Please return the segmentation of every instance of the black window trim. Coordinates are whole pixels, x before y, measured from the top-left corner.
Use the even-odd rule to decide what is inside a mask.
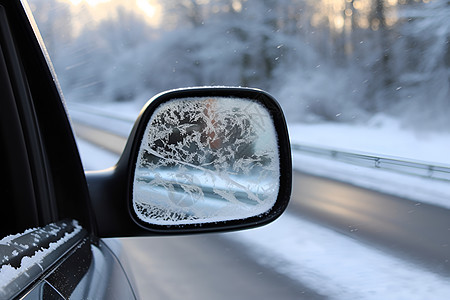
[[[63,97],[58,88],[58,82],[50,62],[45,55],[45,47],[26,1],[14,0],[0,0],[1,13],[0,36],[1,49],[0,56],[5,53],[5,61],[7,68],[6,76],[14,92],[10,102],[14,105],[20,118],[18,133],[22,132],[23,140],[25,144],[29,163],[26,171],[31,175],[34,192],[33,199],[23,200],[31,204],[23,206],[28,207],[36,200],[37,221],[30,226],[28,221],[26,228],[33,227],[37,222],[37,226],[44,226],[48,223],[63,219],[76,219],[95,237],[96,228],[89,199],[89,194],[85,176],[74,135],[63,101]],[[17,86],[24,88],[17,94]],[[22,230],[13,230],[8,233],[16,233]],[[37,148],[31,151],[30,144]],[[7,231],[11,227],[6,223]],[[19,224],[23,229],[23,221]],[[24,95],[22,99],[17,98]],[[22,109],[26,110],[25,114]]]
[[[0,6],[0,40],[3,68],[5,80],[9,80],[10,96],[8,100],[14,102],[9,105],[16,106],[15,110],[19,118],[22,132],[21,136],[24,143],[29,165],[28,172],[31,176],[32,182],[32,188],[34,192],[35,210],[37,216],[38,224],[42,226],[58,219],[52,185],[52,181],[49,171],[48,163],[41,140],[41,136],[33,103],[32,98],[24,72],[17,53],[13,37],[4,7]],[[2,124],[5,126],[4,131],[8,130],[10,124]],[[1,142],[4,144],[9,143],[12,138]],[[30,200],[26,200],[30,206]],[[17,201],[24,199],[13,199]],[[17,163],[17,158],[13,160]],[[4,84],[9,85],[6,81]]]

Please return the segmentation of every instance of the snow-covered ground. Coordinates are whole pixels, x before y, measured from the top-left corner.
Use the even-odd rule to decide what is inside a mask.
[[[430,299],[446,299],[450,293],[448,279],[384,253],[334,231],[319,226],[286,213],[276,221],[264,227],[251,230],[224,234],[225,237],[245,246],[258,263],[274,269],[296,281],[332,299]],[[448,163],[448,158],[442,152],[449,148],[450,135],[440,134],[427,135],[425,146],[423,137],[394,126],[388,122],[380,126],[355,127],[347,125],[332,126],[328,125],[290,125],[291,138],[294,142],[311,144],[342,149],[369,152],[379,151],[383,154],[407,157],[413,159],[426,160],[426,150],[430,153],[430,160]],[[409,190],[404,196],[410,196],[414,194],[423,199],[450,199],[449,183],[392,173],[380,170],[354,166],[324,158],[314,157],[294,153],[294,167],[316,174],[336,178],[380,190],[386,185],[391,186],[391,192],[395,194]],[[113,165],[117,159],[117,155],[107,152],[79,139],[79,145],[86,169],[99,169]],[[113,126],[102,121],[102,126],[106,127]],[[420,185],[432,185],[428,190]],[[375,143],[383,137],[385,142]],[[435,203],[447,206],[443,201]],[[123,108],[122,113],[131,113]],[[91,118],[89,122],[97,122]]]
[[[380,156],[398,157],[398,158],[424,162],[432,164],[440,165],[444,164],[450,166],[450,132],[441,132],[421,131],[413,130],[403,127],[399,121],[385,115],[377,115],[366,124],[330,123],[308,124],[291,124],[289,127],[291,142],[301,144],[313,145],[331,149],[345,150],[351,152],[362,152],[374,154]]]

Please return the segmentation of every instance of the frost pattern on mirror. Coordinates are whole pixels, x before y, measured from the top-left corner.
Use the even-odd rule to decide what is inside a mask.
[[[138,217],[148,223],[160,225],[180,225],[240,219],[265,213],[273,206],[277,198],[279,187],[279,157],[276,132],[269,112],[260,104],[249,99],[227,98],[183,98],[167,102],[155,111],[146,129],[138,156],[133,189],[133,206]]]

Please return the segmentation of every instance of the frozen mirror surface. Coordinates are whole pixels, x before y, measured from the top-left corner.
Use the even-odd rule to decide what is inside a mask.
[[[241,219],[262,214],[271,209],[277,199],[279,187],[279,154],[276,133],[271,116],[265,107],[251,99],[209,97],[207,98],[187,98],[172,100],[161,105],[153,114],[144,134],[138,156],[133,189],[133,206],[136,214],[143,222],[159,225],[177,225],[202,223]]]

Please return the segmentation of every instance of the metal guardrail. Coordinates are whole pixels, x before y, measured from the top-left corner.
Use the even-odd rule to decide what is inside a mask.
[[[407,160],[394,157],[383,156],[378,156],[366,153],[348,152],[340,150],[320,148],[320,147],[296,144],[291,144],[292,150],[313,155],[328,157],[338,161],[365,167],[378,168],[415,176],[426,177],[441,180],[450,181],[450,166],[441,166],[419,161]]]
[[[339,161],[360,166],[388,170],[409,175],[424,177],[447,181],[450,181],[450,166],[444,165],[436,165],[426,162],[402,159],[397,157],[381,156],[373,154],[358,152],[349,152],[341,150],[323,148],[314,146],[297,144],[291,144],[292,150],[312,155],[327,157]],[[106,111],[86,105],[80,104],[72,104],[68,106],[70,110],[77,110],[86,113],[132,123],[134,119],[128,118],[110,111]]]
[[[74,102],[67,104],[68,109],[77,111],[93,115],[100,116],[117,120],[129,123],[134,123],[136,119],[137,116],[133,118],[119,114],[113,112],[100,109],[99,108],[84,104],[80,103],[72,103]]]

